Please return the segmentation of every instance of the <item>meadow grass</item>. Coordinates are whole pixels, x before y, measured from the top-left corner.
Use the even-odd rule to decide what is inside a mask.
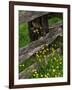
[[[57,53],[55,53],[54,57],[52,56],[51,55],[48,59],[47,57],[48,61],[46,67],[45,65],[40,66],[39,68],[40,69],[36,71],[38,72],[34,72],[30,78],[34,78],[47,77],[56,77],[61,76],[59,77],[63,76],[63,70],[62,72],[63,68],[63,62],[61,61],[61,64],[60,61],[61,60],[63,60],[62,58],[63,56]],[[19,26],[19,48],[23,47],[29,44],[30,42],[29,34],[28,25],[27,23],[21,23]],[[22,64],[19,64],[19,72],[23,71],[24,69],[36,62],[37,62],[36,59],[36,58],[37,57],[33,56],[23,62]],[[59,22],[60,21],[61,21],[63,20],[57,17],[54,17],[48,20],[49,26],[50,26]],[[60,47],[59,40],[59,38],[57,42],[56,40],[56,43],[52,42],[54,43],[49,46],[56,45],[57,48]],[[42,66],[45,68],[43,70]],[[54,47],[55,49],[55,46]]]
[[[23,47],[30,43],[29,33],[28,28],[28,24],[26,23],[21,23],[19,26],[19,47]]]

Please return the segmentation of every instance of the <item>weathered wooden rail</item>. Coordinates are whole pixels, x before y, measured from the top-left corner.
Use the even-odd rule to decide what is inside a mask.
[[[63,18],[63,16],[62,13],[52,13],[53,12],[23,11],[21,10],[21,11],[19,11],[19,24],[26,22],[28,23],[29,37],[30,37],[30,41],[34,41],[38,39],[38,34],[35,33],[33,31],[37,29],[39,31],[39,34],[43,36],[43,34],[45,34],[46,35],[49,32],[49,22],[48,21],[50,18],[57,17],[61,19]],[[40,28],[40,27],[42,27]],[[42,33],[44,33],[42,34]],[[42,28],[42,29],[41,28]],[[42,31],[42,32],[41,32]]]
[[[34,70],[38,69],[38,65],[36,61],[35,63],[34,63],[30,66],[25,69],[21,72],[19,74],[19,79],[25,79],[30,77],[34,71]],[[58,48],[54,51],[57,52],[59,53],[60,49],[61,48]],[[52,53],[48,55],[47,54],[47,58],[52,55]]]
[[[24,12],[20,12],[19,15],[19,23],[29,22],[30,21],[34,19],[43,15],[48,14],[48,12],[38,12],[30,11],[26,11]]]
[[[26,12],[28,11],[23,11],[22,13],[22,10],[19,14],[19,24],[26,22],[28,23],[29,31],[31,37],[32,34],[30,30],[32,22],[32,20],[33,22],[36,18],[36,22],[39,22],[37,19],[39,19],[41,24],[42,24],[43,28],[43,30],[47,33],[39,39],[31,42],[30,44],[26,46],[19,49],[19,64],[21,64],[26,60],[29,58],[38,51],[46,44],[48,44],[48,45],[52,43],[58,36],[62,36],[63,30],[63,24],[64,23],[60,22],[56,24],[51,26],[47,25],[48,24],[46,19],[48,16],[48,19],[53,17],[56,16],[60,18],[63,18],[62,13],[61,14],[59,13],[60,14],[56,13],[44,12],[36,12],[32,11],[28,12],[30,11]],[[21,79],[25,78],[29,78],[30,74],[31,75],[33,71],[33,69],[37,69],[38,66],[37,65],[39,64],[35,63],[25,69],[21,72],[19,74],[19,78]]]
[[[29,78],[29,77],[34,71],[32,70],[37,69],[38,65],[39,64],[35,63],[25,69],[21,72],[19,73],[19,77],[20,79]]]
[[[38,12],[34,11],[36,12],[32,11],[20,11],[19,14],[19,23],[30,22],[28,21],[34,20],[34,19],[42,16],[47,14],[48,16],[48,18],[52,18],[52,17],[56,16],[60,18],[62,18],[62,13],[56,13],[44,12]]]
[[[48,33],[43,37],[38,40],[32,42],[28,45],[26,47],[20,48],[19,53],[19,61],[20,65],[22,62],[30,57],[36,52],[44,46],[44,44],[48,44],[48,45],[52,43],[59,35],[62,35],[62,23],[60,23],[57,25],[49,28],[51,28],[51,29],[49,33]]]

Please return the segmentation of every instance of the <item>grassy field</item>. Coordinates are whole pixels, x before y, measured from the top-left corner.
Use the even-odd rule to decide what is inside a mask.
[[[26,23],[22,23],[21,25],[20,23],[19,30],[19,47],[23,47],[30,43],[30,40],[28,30],[28,24]]]
[[[32,74],[30,78],[41,78],[46,77],[44,78],[57,77],[62,77],[63,75],[63,60],[62,55],[57,52],[52,53],[54,52],[52,52],[50,56],[46,56],[43,58],[42,56],[41,60],[39,57],[38,62],[39,66],[38,69],[35,70]]]
[[[49,77],[62,77],[63,75],[63,54],[62,54],[55,52],[53,57],[53,55],[52,55],[45,59],[47,59],[47,64],[48,65],[44,64],[45,60],[44,58],[42,59],[41,57],[41,62],[39,61],[40,59],[37,59],[36,55],[34,55],[27,60],[26,60],[21,64],[19,64],[19,72],[23,71],[24,69],[36,62],[40,64],[38,68],[40,68],[33,73],[32,74],[30,77],[30,78],[34,78]],[[28,27],[27,23],[23,23],[19,25],[19,48],[23,47],[29,44],[30,42],[30,40],[28,31]],[[54,50],[60,47],[61,46],[61,42],[60,44],[59,41],[62,42],[62,38],[58,37],[57,40],[54,41],[50,46],[51,49],[54,48]],[[50,19],[49,18],[48,22],[50,26],[57,23],[61,21],[62,23],[62,19],[55,17]]]
[[[49,26],[54,25],[52,24],[57,24],[58,22],[62,22],[62,19],[61,19],[57,17],[54,17],[48,20]]]

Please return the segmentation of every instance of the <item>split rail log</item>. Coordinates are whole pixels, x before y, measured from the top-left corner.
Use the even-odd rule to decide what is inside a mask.
[[[19,73],[19,79],[26,79],[27,77],[27,79],[31,76],[34,71],[34,70],[38,69],[38,65],[36,61],[35,63],[31,65],[25,69],[23,71]],[[61,48],[58,48],[54,51],[57,52],[59,53],[60,49]],[[48,55],[47,54],[47,59],[51,54],[52,56],[52,53]]]
[[[29,78],[29,77],[34,71],[32,70],[37,69],[38,65],[39,64],[35,63],[31,65],[25,69],[21,72],[19,73],[19,77],[20,79]]]
[[[28,11],[29,12],[25,11],[27,12],[20,12],[19,15],[19,25],[21,23],[28,22],[35,19],[36,18],[40,17],[44,15],[49,14],[48,12],[40,12]]]
[[[35,19],[36,18],[40,17],[44,15],[48,15],[48,18],[52,18],[52,17],[56,16],[60,18],[64,18],[63,17],[62,13],[56,13],[44,12],[38,12],[34,11],[36,12],[32,11],[23,11],[19,12],[19,24],[26,22],[29,22]]]
[[[39,50],[46,44],[48,44],[48,45],[52,43],[58,36],[62,36],[63,31],[62,33],[63,30],[62,29],[62,23],[58,25],[55,26],[57,27],[52,28],[54,27],[50,27],[53,29],[48,32],[50,33],[48,33],[44,36],[38,40],[32,42],[28,45],[26,47],[20,48],[19,53],[19,64],[20,64],[27,59],[37,52]]]

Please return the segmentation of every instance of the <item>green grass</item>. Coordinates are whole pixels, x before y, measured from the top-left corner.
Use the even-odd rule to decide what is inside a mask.
[[[54,24],[57,24],[58,22],[62,22],[62,19],[57,17],[52,17],[54,18],[50,18],[48,21],[49,25],[50,26]]]
[[[26,23],[21,23],[19,26],[19,47],[23,47],[30,43],[29,33],[28,28],[28,24]],[[48,20],[49,25],[52,25],[58,23],[60,21],[61,21],[63,20],[57,17],[54,17]]]
[[[30,43],[29,33],[28,28],[28,24],[27,23],[23,23],[19,25],[19,47],[23,47]]]
[[[34,55],[28,59],[24,61],[20,66],[19,64],[19,72],[23,71],[25,69],[31,65],[36,62],[36,64],[37,62],[39,67],[37,67],[38,69],[28,78],[36,78],[49,77],[47,78],[54,77],[62,77],[63,75],[63,56],[62,52],[61,54],[57,52],[53,53],[53,51],[60,47],[60,44],[58,43],[62,42],[62,38],[58,37],[57,38],[53,43],[52,42],[50,49],[51,47],[51,52],[49,51],[51,55],[50,56],[46,58],[46,60],[45,60],[44,55],[46,55],[45,56],[49,54],[46,54],[47,53],[43,54],[43,52],[45,50],[48,48],[46,45],[44,49],[42,48],[43,49],[39,51],[37,51],[40,53],[36,53],[41,57],[39,58],[37,58],[36,55]],[[40,51],[41,51],[42,51],[41,53]],[[46,52],[48,53],[48,51]],[[48,61],[46,62],[44,61]]]
[[[19,72],[23,71],[23,70],[34,63],[35,63],[36,58],[34,57],[36,56],[34,56],[30,57],[30,58],[25,60],[22,64],[19,64]]]
[[[39,66],[40,64],[40,67],[38,67],[38,70],[32,74],[33,75],[29,78],[34,78],[49,77],[62,77],[63,75],[63,60],[62,62],[63,58],[63,55],[59,53],[55,53],[54,56],[52,55],[48,58],[47,59],[47,65],[43,62],[45,62],[43,57],[41,64],[40,62]],[[28,28],[28,24],[27,23],[23,23],[19,25],[19,48],[23,47],[29,44],[30,42],[29,33]],[[19,72],[23,71],[23,70],[31,65],[36,62],[39,62],[37,61],[35,56],[33,56],[23,62],[20,66],[19,64]],[[56,49],[60,47],[61,46],[60,42],[62,42],[62,37],[61,39],[60,38],[56,39],[51,45],[50,43],[50,47],[52,47]],[[49,26],[54,25],[52,24],[56,24],[61,21],[62,23],[62,19],[61,19],[57,17],[54,17],[48,20]],[[57,67],[58,65],[58,69]]]
[[[42,60],[38,62],[40,63],[38,69],[31,74],[33,75],[29,78],[44,78],[42,77],[46,78],[57,77],[62,77],[63,75],[63,60],[62,55],[57,52],[54,53],[53,53],[48,57],[46,58],[47,64],[43,62],[45,62],[45,61],[44,57],[43,59],[40,59]]]

